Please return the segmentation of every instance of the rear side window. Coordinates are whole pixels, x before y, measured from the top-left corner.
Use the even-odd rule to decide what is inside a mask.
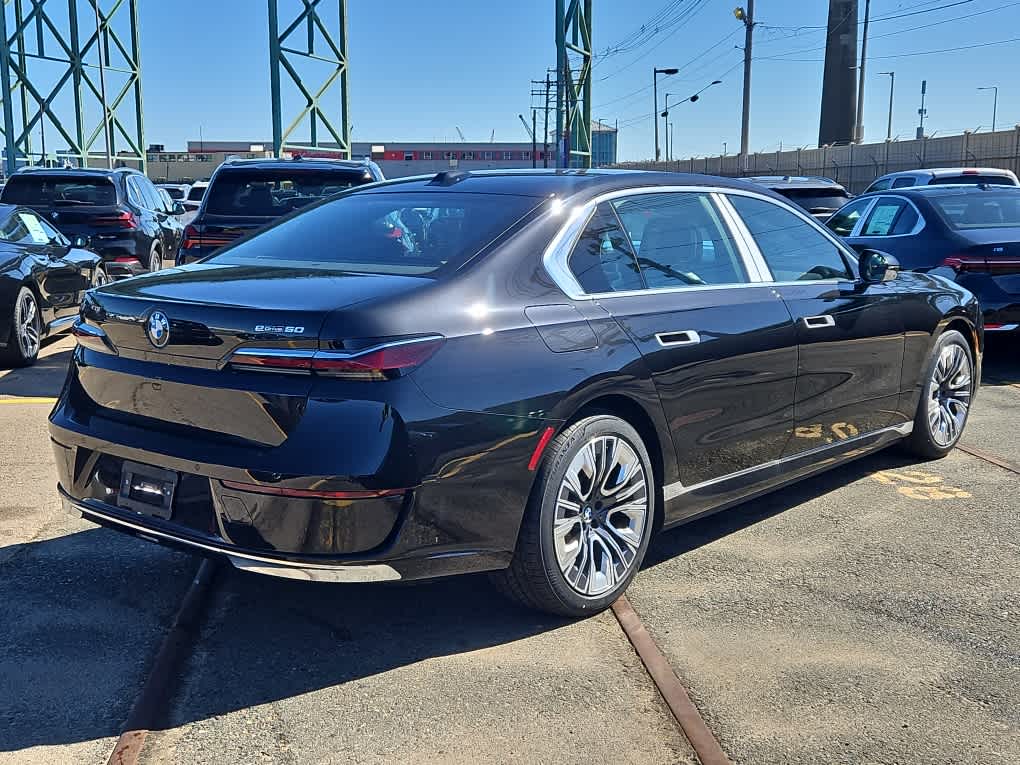
[[[750,197],[731,195],[730,200],[750,232],[776,281],[804,281],[830,279],[852,278],[851,273],[837,246],[822,233],[793,212],[773,203]]]
[[[615,207],[633,243],[644,280],[649,288],[736,284],[747,282],[747,276],[737,247],[719,218],[718,213],[708,194],[696,192],[640,194],[617,201]]]
[[[222,250],[208,259],[218,263],[256,265],[262,264],[336,268],[361,273],[426,275],[444,268],[452,269],[461,265],[542,202],[537,198],[436,191],[413,192],[359,193],[328,200],[296,215],[285,218],[254,236]]]
[[[875,182],[869,186],[866,192],[886,190],[890,188],[893,179],[882,179]]]
[[[901,199],[882,197],[876,204],[869,215],[862,229],[861,236],[883,236],[909,234],[918,222],[918,215],[910,204]]]
[[[207,188],[207,186],[193,186],[189,191],[187,197],[187,201],[201,201],[203,198]]]
[[[0,197],[4,203],[30,206],[108,206],[117,204],[117,193],[113,183],[110,179],[102,177],[92,177],[72,178],[65,176],[49,176],[38,174],[15,175],[8,180]]]
[[[602,204],[597,209],[574,248],[569,259],[569,268],[584,291],[589,294],[642,289],[644,285],[637,261],[627,236],[622,229],[610,204]]]
[[[303,170],[299,168],[282,170],[248,169],[223,169],[210,184],[205,208],[206,214],[257,217],[278,217],[323,198],[371,181],[363,169],[339,170]]]
[[[175,187],[162,187],[163,189],[168,195],[172,200],[180,200],[184,198],[184,194],[182,189]]]
[[[911,176],[896,178],[893,182],[891,188],[895,189],[898,188],[913,187],[916,183],[916,179]]]

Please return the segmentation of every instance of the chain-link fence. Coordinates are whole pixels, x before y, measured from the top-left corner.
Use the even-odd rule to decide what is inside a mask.
[[[663,162],[648,161],[620,163],[614,166],[636,169],[651,169],[717,175],[732,177],[765,175],[818,176],[831,178],[842,184],[853,193],[860,193],[878,176],[897,171],[941,167],[992,167],[1012,170],[1020,175],[1020,125],[1013,129],[979,134],[966,132],[961,135],[931,137],[922,139],[756,153],[748,155],[748,167],[741,172],[740,158],[734,155],[693,158]]]

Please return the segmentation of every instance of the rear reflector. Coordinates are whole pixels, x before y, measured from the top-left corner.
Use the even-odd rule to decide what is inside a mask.
[[[544,430],[537,444],[529,461],[528,466],[528,471],[535,471],[540,463],[544,451],[554,434],[554,428],[550,426]]]
[[[296,498],[325,499],[364,499],[400,495],[410,490],[406,488],[371,490],[333,491],[325,491],[301,489],[294,489],[222,480],[222,485],[227,488],[251,493]]]
[[[230,364],[233,368],[273,372],[314,374],[353,380],[386,380],[401,376],[423,363],[435,353],[444,341],[438,335],[377,345],[358,352],[346,352],[242,348],[231,357]]]

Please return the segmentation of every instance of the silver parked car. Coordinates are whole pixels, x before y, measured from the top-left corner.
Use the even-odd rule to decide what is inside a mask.
[[[890,173],[879,177],[866,189],[864,193],[924,185],[963,184],[976,185],[980,184],[1016,186],[1020,184],[1017,177],[1012,171],[995,168],[957,168],[945,168],[923,169]]]

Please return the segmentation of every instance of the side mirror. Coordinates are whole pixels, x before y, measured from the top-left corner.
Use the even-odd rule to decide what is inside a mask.
[[[866,249],[861,252],[859,260],[860,273],[863,280],[868,283],[885,283],[895,280],[899,274],[901,267],[897,259],[891,255],[877,250]]]
[[[175,201],[172,208],[172,215],[181,215],[185,213],[186,209],[184,205],[179,201]]]
[[[91,243],[90,237],[80,234],[78,234],[71,238],[71,247],[78,249],[88,249]]]

